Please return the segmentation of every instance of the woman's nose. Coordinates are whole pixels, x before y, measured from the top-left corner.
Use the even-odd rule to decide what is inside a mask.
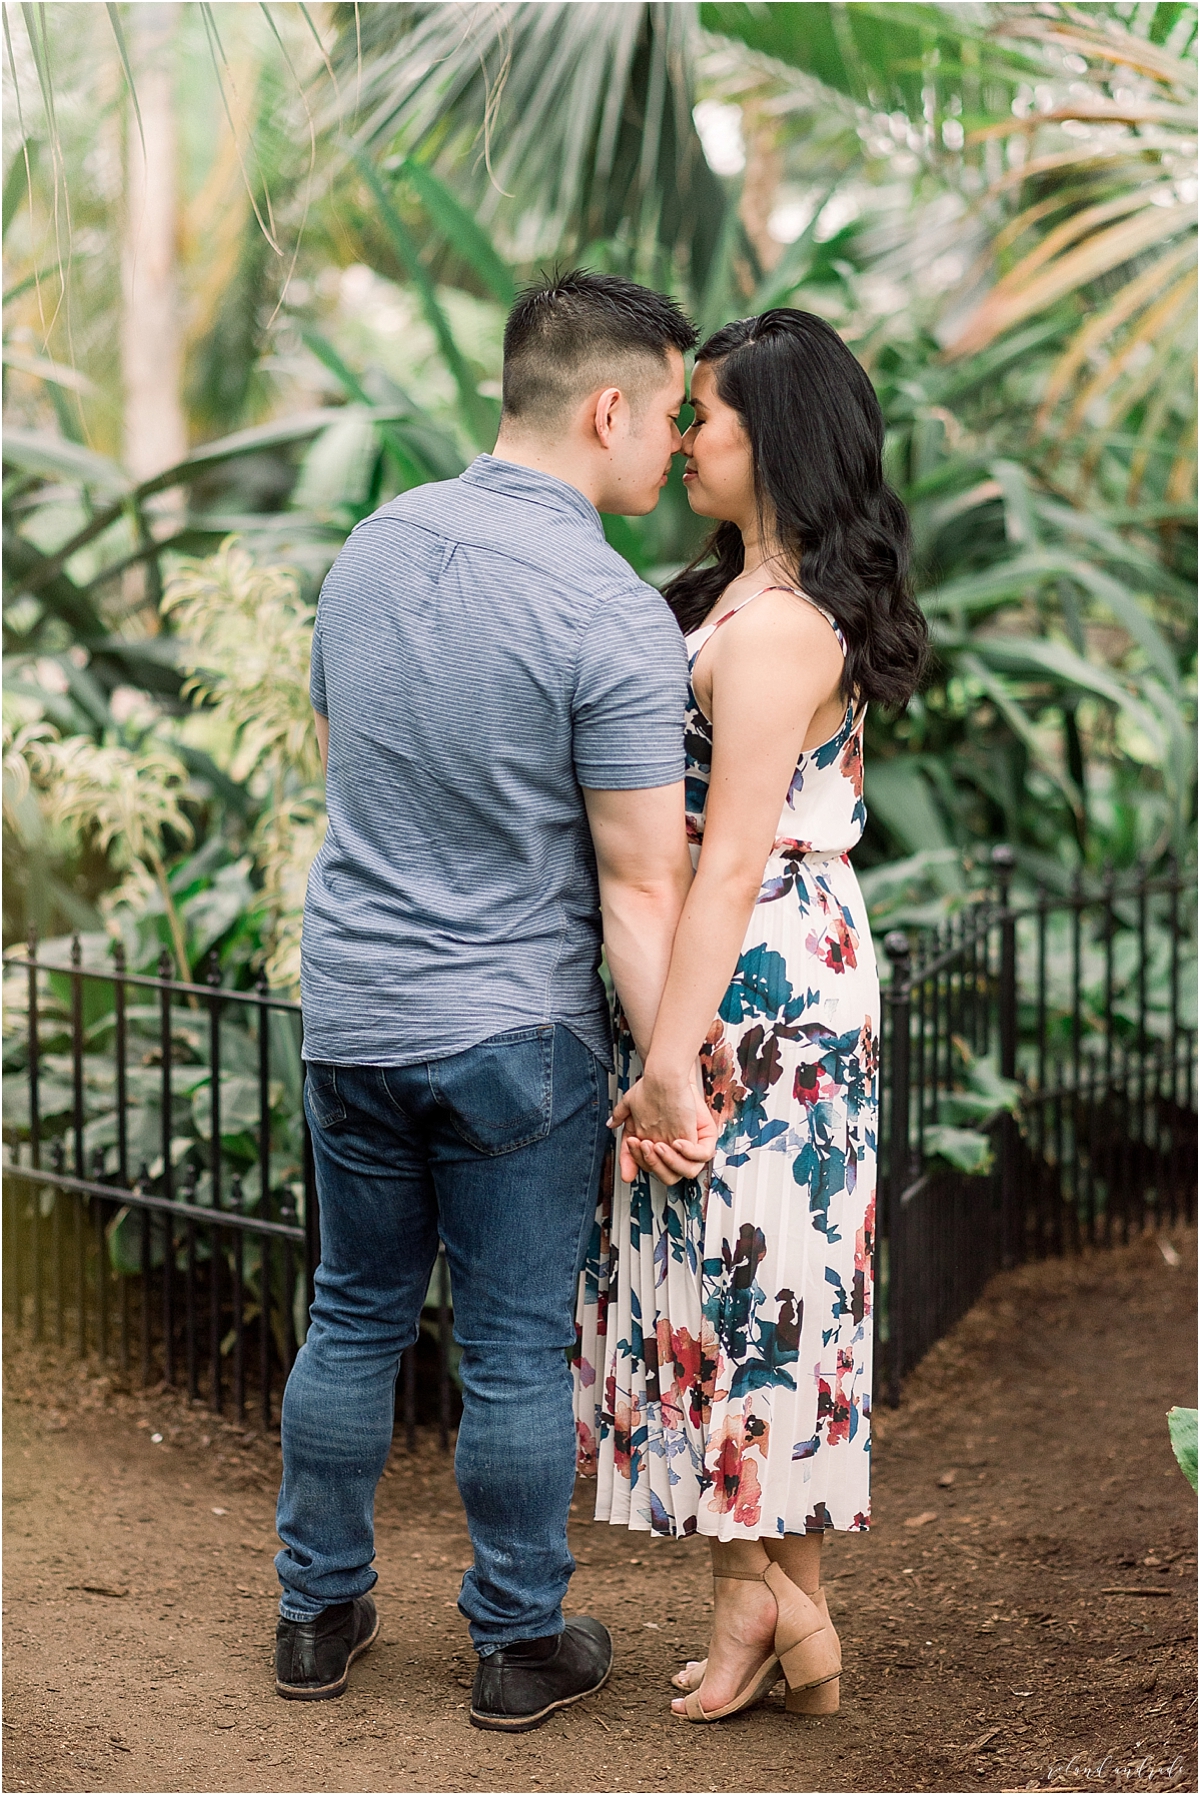
[[[681,440],[681,448],[679,452],[690,456],[694,447],[695,427],[693,423],[683,434]]]

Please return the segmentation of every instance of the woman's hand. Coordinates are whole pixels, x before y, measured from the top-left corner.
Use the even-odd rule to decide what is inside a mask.
[[[623,1128],[620,1146],[620,1172],[625,1182],[632,1182],[639,1167],[655,1175],[663,1184],[672,1185],[683,1179],[695,1178],[714,1155],[719,1129],[693,1077],[688,1079],[679,1095],[685,1101],[690,1126],[673,1137],[652,1119],[664,1113],[663,1095],[644,1076],[620,1099],[609,1125]]]
[[[696,1138],[698,1095],[694,1065],[681,1072],[669,1069],[664,1075],[644,1071],[617,1105],[610,1126],[625,1126],[628,1136],[663,1143],[694,1142]]]

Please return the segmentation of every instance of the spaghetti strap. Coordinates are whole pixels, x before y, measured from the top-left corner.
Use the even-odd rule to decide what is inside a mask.
[[[717,630],[758,598],[771,591],[785,591],[793,594],[820,614],[832,629],[844,657],[848,651],[844,635],[831,614],[799,588],[780,583],[772,583],[758,590],[725,613],[713,624],[703,626],[689,636],[688,640],[695,643],[689,658],[693,666],[704,646]]]

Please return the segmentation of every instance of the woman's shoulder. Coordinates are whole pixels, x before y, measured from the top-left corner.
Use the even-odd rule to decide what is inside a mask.
[[[736,651],[735,644],[747,651],[821,656],[826,651],[841,657],[843,650],[839,633],[831,617],[797,587],[773,585],[760,588],[726,608],[717,621],[717,636],[723,639],[722,652]]]

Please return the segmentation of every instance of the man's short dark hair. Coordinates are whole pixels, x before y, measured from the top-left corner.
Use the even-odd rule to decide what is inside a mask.
[[[642,390],[653,380],[657,362],[665,379],[667,352],[673,348],[683,353],[695,346],[698,333],[674,299],[617,276],[577,270],[548,278],[522,291],[510,312],[504,335],[503,418],[545,429],[564,421],[571,408],[598,385],[629,385]]]

